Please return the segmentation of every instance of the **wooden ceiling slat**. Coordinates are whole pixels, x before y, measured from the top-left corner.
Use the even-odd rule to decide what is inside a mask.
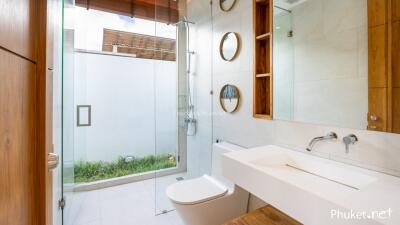
[[[75,2],[77,6],[118,14],[128,16],[149,20],[161,22],[166,23],[174,23],[178,22],[179,18],[178,1],[168,0],[76,0]]]
[[[121,31],[108,29],[104,29],[103,40],[103,51],[110,52],[113,50],[112,45],[118,45],[118,53],[133,54],[138,58],[153,59],[157,60],[174,61],[176,60],[176,40],[174,39],[165,38],[147,35],[140,34]]]

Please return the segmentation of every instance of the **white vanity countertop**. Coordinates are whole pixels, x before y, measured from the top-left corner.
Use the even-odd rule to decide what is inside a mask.
[[[306,225],[344,225],[348,224],[357,225],[381,224],[400,225],[400,178],[368,170],[299,152],[276,146],[269,145],[225,154],[222,158],[222,174],[238,185]],[[382,219],[376,215],[372,218],[368,218],[372,212],[376,214],[382,211]],[[331,216],[332,210],[342,213],[341,216]],[[365,216],[361,215],[364,219],[354,217],[358,213],[365,213]],[[353,213],[353,219],[344,219],[350,215],[351,209]],[[389,215],[390,208],[390,218],[386,219]]]

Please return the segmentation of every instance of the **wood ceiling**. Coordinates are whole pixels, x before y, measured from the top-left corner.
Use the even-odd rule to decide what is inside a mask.
[[[104,11],[132,17],[161,22],[169,24],[178,22],[179,18],[179,13],[178,4],[179,0],[76,0],[75,2],[77,6],[84,7],[88,9],[92,9]]]

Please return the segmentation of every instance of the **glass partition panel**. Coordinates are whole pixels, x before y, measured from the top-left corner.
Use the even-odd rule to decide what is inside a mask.
[[[166,194],[166,188],[170,185],[185,179],[195,178],[211,172],[212,124],[212,97],[210,93],[212,89],[212,14],[210,1],[181,1],[178,6],[179,12],[179,21],[170,24],[156,23],[156,36],[162,36],[170,32],[176,42],[173,50],[176,56],[174,60],[170,62],[159,61],[155,62],[156,92],[156,155],[161,158],[168,156],[171,163],[176,161],[176,167],[168,170],[162,169],[157,171],[155,184],[156,190],[156,215],[175,210]],[[162,16],[162,11],[156,11],[156,16]],[[163,0],[157,0],[161,5]],[[173,65],[174,69],[168,69]]]
[[[165,194],[166,187],[175,181],[176,177],[184,172],[183,165],[179,162],[180,156],[178,142],[178,75],[177,44],[178,40],[177,35],[178,29],[174,23],[166,24],[168,23],[156,22],[156,37],[155,48],[156,54],[160,55],[159,59],[154,61],[154,72],[155,118],[155,141],[156,157],[159,162],[156,172],[155,187],[155,213],[159,214],[170,211],[174,208]]]
[[[151,221],[154,213],[154,189],[147,189],[145,181],[154,178],[154,172],[159,168],[175,167],[175,163],[170,162],[176,148],[173,138],[174,128],[170,132],[171,116],[159,114],[156,108],[156,95],[160,96],[160,101],[165,102],[164,96],[172,101],[158,107],[174,108],[175,93],[164,89],[166,81],[172,83],[175,67],[171,64],[160,66],[160,70],[171,70],[170,76],[161,77],[165,80],[156,81],[155,62],[158,56],[155,52],[155,21],[143,19],[82,7],[77,0],[76,4],[64,9],[65,20],[64,31],[63,111],[64,195],[67,201],[64,211],[64,225],[88,224],[133,224],[140,219]],[[155,155],[156,143],[156,135],[167,140],[164,154],[159,157]],[[158,117],[163,129],[156,130],[156,121]],[[172,138],[163,135],[172,133]]]

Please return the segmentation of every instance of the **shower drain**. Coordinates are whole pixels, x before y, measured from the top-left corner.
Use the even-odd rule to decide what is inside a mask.
[[[182,177],[177,177],[176,179],[177,181],[181,181],[185,179]]]

